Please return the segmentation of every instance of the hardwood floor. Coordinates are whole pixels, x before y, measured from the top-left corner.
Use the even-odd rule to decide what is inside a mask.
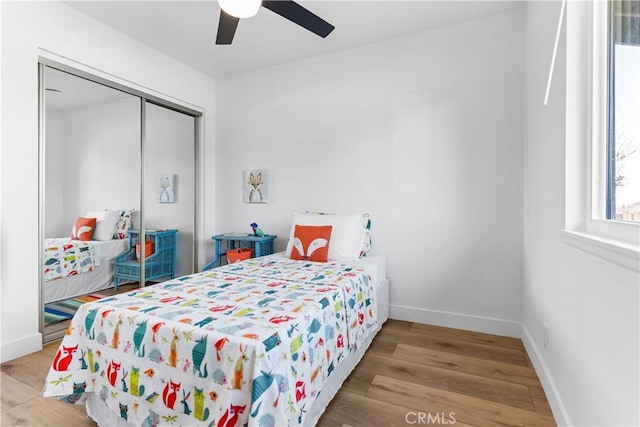
[[[551,426],[556,425],[542,387],[520,340],[511,338],[393,320],[388,320],[361,361],[331,403],[319,422],[320,426],[358,426],[457,425],[492,426],[496,425],[533,426]]]
[[[504,425],[553,426],[555,422],[543,390],[520,340],[516,339],[400,321],[388,320],[361,361],[331,403],[319,422],[318,426],[344,426],[470,425],[479,426]],[[83,406],[65,404],[53,399],[40,397],[44,379],[57,349],[58,342],[51,342],[41,351],[0,365],[0,426],[96,426],[87,416]]]

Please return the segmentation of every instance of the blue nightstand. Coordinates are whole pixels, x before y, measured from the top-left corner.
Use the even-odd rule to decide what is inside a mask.
[[[226,254],[227,250],[246,248],[252,249],[254,258],[272,254],[274,250],[276,235],[267,235],[259,237],[252,235],[242,235],[223,234],[213,236],[214,244],[214,259],[206,265],[203,270],[207,270],[222,265],[226,263]]]
[[[161,278],[175,278],[175,273],[177,260],[176,247],[176,237],[178,230],[173,229],[171,230],[145,231],[145,237],[147,242],[153,242],[154,246],[154,252],[145,258],[145,281]],[[139,243],[139,230],[129,230],[129,249],[115,258],[114,286],[116,289],[121,281],[139,281],[140,273],[140,262],[136,260],[136,244]]]

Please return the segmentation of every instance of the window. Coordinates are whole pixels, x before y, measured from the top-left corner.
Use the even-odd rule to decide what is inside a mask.
[[[632,216],[631,210],[640,199],[640,20],[639,1],[612,0],[587,2],[567,2],[566,29],[567,47],[566,51],[565,182],[565,223],[562,236],[565,243],[636,272],[640,272],[640,221]]]
[[[605,157],[606,171],[605,217],[609,220],[640,222],[640,0],[614,0],[609,3],[608,20],[607,65],[606,138],[607,144]]]

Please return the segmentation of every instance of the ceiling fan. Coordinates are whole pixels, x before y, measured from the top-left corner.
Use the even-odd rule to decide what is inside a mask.
[[[216,41],[216,45],[227,45],[231,44],[240,18],[247,18],[255,15],[260,7],[262,6],[323,38],[325,38],[335,27],[294,1],[288,0],[218,0],[221,10]]]

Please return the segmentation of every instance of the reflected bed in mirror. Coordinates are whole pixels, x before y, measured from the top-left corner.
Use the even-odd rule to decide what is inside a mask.
[[[114,258],[128,249],[128,240],[115,239],[108,241],[75,241],[68,238],[45,239],[44,292],[44,304],[106,289],[114,286]]]
[[[41,109],[39,214],[40,299],[44,314],[44,304],[94,293],[113,291],[115,257],[130,250],[127,230],[100,232],[100,217],[105,214],[105,209],[132,209],[137,215],[131,222],[132,228],[181,229],[177,239],[177,272],[182,275],[194,272],[196,229],[195,223],[197,176],[196,134],[199,112],[170,103],[171,107],[166,109],[164,100],[78,69],[41,57],[39,66]],[[70,242],[73,227],[78,218],[96,218],[96,229],[91,237],[75,236],[80,242]],[[182,188],[171,197],[158,199],[157,191],[159,178],[168,174],[173,175],[172,191]],[[45,328],[43,316],[41,326],[45,342],[56,338]],[[90,225],[80,222],[76,228],[77,234],[82,235]],[[142,274],[136,281],[144,286],[146,277]],[[72,253],[64,253],[66,247]],[[68,240],[47,240],[63,238]]]

